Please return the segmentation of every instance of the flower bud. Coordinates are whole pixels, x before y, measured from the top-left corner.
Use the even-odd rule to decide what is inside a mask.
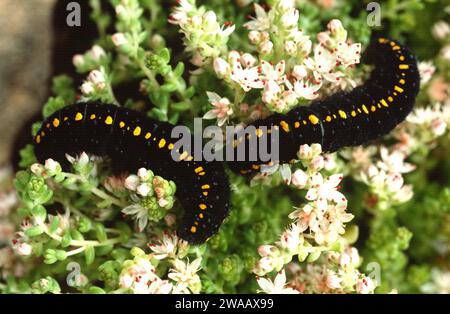
[[[291,8],[282,16],[281,20],[284,27],[288,28],[297,26],[299,18],[299,12],[297,9],[293,8]]]
[[[258,252],[261,257],[265,257],[270,255],[274,253],[276,248],[272,245],[262,245],[258,247]]]
[[[223,59],[219,57],[217,58],[215,58],[213,64],[214,69],[217,75],[221,78],[227,75],[229,70],[229,64]]]
[[[373,281],[370,277],[366,277],[356,283],[356,291],[361,294],[366,294],[373,293],[373,291],[375,288],[376,287]]]
[[[74,55],[72,59],[72,62],[75,67],[79,67],[83,65],[84,63],[84,59],[83,55],[79,54],[75,55]]]
[[[207,11],[203,16],[204,21],[207,26],[211,26],[217,23],[217,17],[214,11]]]
[[[292,74],[296,79],[301,80],[307,76],[307,71],[305,66],[299,65],[295,65],[293,69]]]
[[[343,30],[343,26],[340,20],[336,19],[334,19],[330,21],[327,26],[330,31],[333,35],[338,33],[338,32]]]
[[[19,255],[23,256],[27,256],[31,254],[32,253],[32,249],[31,245],[30,245],[26,243],[21,243],[17,246],[16,247],[16,251]]]
[[[138,185],[136,189],[137,193],[142,196],[145,197],[149,194],[151,189],[149,185],[145,183]]]
[[[305,144],[300,146],[299,153],[298,152],[299,159],[305,160],[313,158],[312,157],[312,151],[311,147],[307,144]]]
[[[89,81],[94,84],[97,88],[101,89],[105,87],[105,77],[103,73],[101,71],[97,70],[92,70],[94,71],[91,71],[88,77],[88,81]]]
[[[292,176],[292,181],[291,181],[293,185],[300,189],[304,188],[306,185],[308,180],[308,176],[307,175],[303,170],[299,169],[295,171]]]
[[[331,289],[337,289],[341,288],[341,285],[342,279],[338,277],[335,273],[331,273],[327,275],[326,280],[326,285]]]
[[[124,45],[128,43],[128,41],[123,33],[117,33],[111,36],[112,40],[115,46],[118,47]]]
[[[439,21],[433,26],[432,31],[433,36],[437,39],[440,40],[447,38],[450,36],[450,28],[449,24],[444,21]]]
[[[77,162],[80,167],[85,167],[89,162],[89,156],[85,153],[87,152],[82,152],[78,159],[78,162]]]
[[[92,83],[90,82],[84,82],[81,86],[81,92],[85,95],[89,95],[93,93],[94,91],[94,87]]]
[[[170,203],[165,199],[162,198],[158,200],[158,205],[163,208],[164,208]]]
[[[150,176],[149,175],[149,174],[148,170],[144,168],[140,168],[137,173],[139,178],[143,181],[144,181],[148,180]]]
[[[135,191],[140,182],[140,180],[138,176],[134,175],[131,175],[127,177],[125,181],[125,187],[130,190]]]
[[[267,32],[261,32],[260,35],[259,42],[265,42],[270,40],[270,34]]]
[[[286,10],[294,7],[295,5],[295,0],[282,0],[278,2],[278,5],[281,10]]]
[[[48,172],[53,173],[57,172],[57,171],[59,168],[59,163],[55,161],[52,159],[47,159],[45,162],[45,168]]]
[[[251,43],[253,44],[257,44],[259,42],[260,38],[260,33],[257,31],[250,31],[248,35],[248,37]]]
[[[252,55],[248,53],[244,53],[241,57],[241,61],[243,64],[244,65],[248,67],[253,67],[256,63],[257,62],[256,58],[252,56]]]
[[[431,123],[431,129],[435,136],[440,136],[444,134],[447,126],[445,122],[440,118],[435,118]]]
[[[31,164],[30,170],[36,175],[41,175],[43,173],[44,169],[44,168],[41,164],[37,163],[36,163],[32,165]]]
[[[105,52],[103,48],[102,47],[98,45],[94,45],[91,50],[91,54],[92,58],[96,61],[99,61],[104,55],[105,57]]]
[[[310,168],[316,172],[319,171],[324,168],[324,159],[321,155],[314,157],[311,161],[309,165]]]
[[[292,56],[296,54],[297,50],[297,46],[296,46],[295,42],[291,41],[286,41],[285,44],[285,48],[284,46],[285,51],[287,54]]]
[[[119,17],[125,17],[127,12],[126,8],[122,5],[120,4],[115,7],[116,16],[117,15]]]

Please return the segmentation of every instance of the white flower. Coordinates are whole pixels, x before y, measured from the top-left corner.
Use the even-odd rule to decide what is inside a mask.
[[[326,285],[331,289],[340,289],[341,287],[342,278],[339,277],[336,273],[332,271],[328,271],[328,273],[326,277]]]
[[[310,231],[315,231],[319,230],[319,223],[321,218],[323,217],[319,217],[317,213],[311,205],[307,204],[304,206],[296,210],[289,215],[289,218],[294,219],[297,223],[297,224],[301,231],[302,232],[309,228],[312,230]]]
[[[319,83],[324,79],[330,82],[334,83],[339,80],[340,76],[343,75],[339,72],[333,72],[337,62],[336,55],[327,50],[323,45],[317,45],[314,50],[314,58],[309,58],[305,59],[304,63],[307,68],[313,72],[315,80]]]
[[[223,125],[233,113],[233,108],[232,110],[230,101],[226,98],[222,98],[217,94],[213,92],[207,92],[208,97],[210,102],[214,108],[206,113],[203,117],[205,119],[217,119],[219,127]]]
[[[169,294],[171,291],[173,287],[172,283],[166,280],[160,280],[158,277],[158,279],[152,282],[148,287],[148,293],[151,294]]]
[[[303,161],[310,161],[317,156],[318,156],[322,153],[322,149],[320,144],[313,144],[309,145],[307,144],[303,144],[305,145],[301,145],[297,154],[298,158]]]
[[[72,62],[75,67],[79,67],[83,65],[84,63],[84,59],[83,55],[79,54],[77,54],[73,56],[72,61]]]
[[[105,57],[105,52],[103,48],[102,47],[98,45],[94,45],[90,51],[90,53],[92,57],[92,59],[96,61],[100,60],[104,55]]]
[[[143,181],[145,181],[149,179],[150,177],[149,172],[148,170],[144,168],[140,168],[139,170],[138,168],[138,172],[137,174],[139,178]],[[132,190],[134,190],[133,188]]]
[[[405,162],[406,155],[402,152],[394,150],[390,154],[388,149],[383,146],[380,151],[381,160],[377,162],[377,166],[381,169],[388,172],[392,172],[407,173],[413,171],[416,167],[412,164]]]
[[[257,31],[250,31],[248,35],[248,37],[251,43],[253,44],[257,44],[260,40],[260,33]]]
[[[172,258],[176,258],[179,253],[184,253],[188,246],[187,242],[183,240],[178,238],[175,234],[172,234],[165,232],[162,237],[162,238],[158,240],[157,244],[149,244],[149,248],[153,251],[153,257],[159,260],[164,259],[168,257]]]
[[[259,68],[261,72],[261,77],[260,75],[261,80],[268,82],[271,81],[271,82],[275,82],[277,84],[281,84],[285,82],[286,81],[285,66],[285,61],[281,60],[275,67],[268,62],[263,60],[262,62],[261,60],[261,67]]]
[[[252,20],[244,24],[244,28],[245,27],[250,30],[257,31],[264,31],[269,30],[271,23],[270,19],[266,11],[259,4],[255,3],[254,6],[256,17],[251,19]]]
[[[148,216],[148,210],[144,207],[139,204],[133,204],[124,208],[122,211],[125,215],[130,215],[135,217],[132,217],[136,220],[137,220],[139,231],[142,232],[145,228],[147,225],[149,219]]]
[[[435,38],[441,40],[449,37],[450,35],[450,26],[447,22],[443,21],[436,22],[432,29],[432,33]]]
[[[144,183],[139,185],[138,185],[136,189],[136,192],[140,195],[144,197],[145,197],[150,193],[151,189],[151,188],[148,183]]]
[[[261,257],[265,257],[273,254],[278,251],[278,250],[279,249],[272,245],[262,245],[258,247],[258,252]]]
[[[42,175],[42,173],[43,173],[45,169],[44,169],[43,165],[42,165],[38,163],[33,163],[35,164],[31,165],[30,169],[34,174],[38,175]]]
[[[241,57],[241,63],[248,67],[252,67],[257,63],[257,59],[255,57],[248,53],[243,53]]]
[[[358,281],[358,282],[356,286],[356,291],[361,294],[366,294],[373,293],[376,286],[372,279],[369,277],[365,277]]]
[[[106,84],[105,77],[103,72],[98,70],[92,70],[88,76],[88,81],[95,85],[97,88],[101,89],[105,88]]]
[[[131,175],[127,177],[125,181],[125,187],[130,190],[135,192],[140,182],[140,180],[138,176],[135,175]]]
[[[431,281],[421,287],[421,290],[425,293],[430,293],[449,294],[450,292],[450,272],[448,271],[442,270],[435,268],[433,268],[431,272]]]
[[[166,199],[161,198],[159,199],[158,200],[158,205],[163,208],[167,206],[169,203]]]
[[[299,18],[299,12],[298,10],[294,8],[291,8],[282,16],[281,21],[284,27],[288,28],[295,27],[297,26]]]
[[[177,0],[177,5],[174,12],[170,15],[169,20],[170,23],[175,24],[183,24],[187,23],[188,18],[188,14],[192,12],[195,12],[196,9],[194,3],[190,3],[192,2],[188,0],[179,0],[178,2]]]
[[[307,71],[305,67],[306,66],[300,65],[295,65],[293,69],[292,74],[297,80],[301,80],[305,78],[307,75]]]
[[[440,119],[434,119],[431,123],[431,129],[433,132],[435,136],[440,136],[444,134],[446,130],[447,126],[447,125],[444,120]]]
[[[284,47],[285,51],[287,54],[292,56],[296,54],[297,50],[297,46],[295,42],[291,40],[285,42],[285,46]]]
[[[268,40],[269,41],[265,41],[261,46],[260,44],[260,51],[262,54],[266,54],[266,55],[271,53],[274,45],[273,45],[272,41]]]
[[[122,46],[128,43],[128,41],[123,33],[117,33],[113,35],[112,35],[111,39],[116,47]]]
[[[300,189],[302,189],[307,185],[308,177],[308,176],[303,170],[299,169],[295,171],[292,176],[292,179],[291,183],[295,186]]]
[[[294,7],[295,5],[295,0],[279,0],[278,3],[279,8],[282,10],[286,10]]]
[[[94,86],[91,82],[84,82],[81,86],[81,92],[85,95],[89,95],[93,93],[95,91]]]
[[[316,173],[316,174],[312,176],[312,180],[311,184],[312,186],[307,193],[306,199],[311,201],[315,201],[319,210],[326,210],[327,206],[327,200],[330,200],[334,203],[346,203],[347,201],[344,195],[336,190],[337,187],[343,178],[341,174],[334,174],[329,177],[324,181],[322,176],[320,173]]]
[[[339,62],[346,67],[356,64],[360,62],[361,43],[353,44],[342,42],[340,42],[337,47],[336,54],[336,58],[338,62]]]
[[[300,80],[302,81],[297,81],[294,83],[293,90],[298,97],[303,98],[308,100],[312,100],[318,97],[318,90],[322,87],[322,83],[310,83],[309,81],[305,80]]]
[[[302,231],[296,224],[291,224],[289,228],[283,232],[278,243],[280,247],[286,249],[290,252],[295,252],[298,248],[299,245],[303,242],[303,238],[300,235]]]
[[[245,64],[241,63],[242,61],[241,57],[239,53],[235,51],[231,51],[228,58],[229,60],[231,74],[230,76],[231,80],[239,84],[246,93],[252,89],[258,89],[263,87],[263,84],[259,76],[258,67],[249,67]]]
[[[18,254],[22,256],[27,256],[31,254],[32,252],[32,246],[27,243],[19,243],[15,246],[14,247],[15,249]]]
[[[229,73],[230,67],[228,63],[223,59],[219,57],[220,58],[215,58],[213,63],[213,67],[215,71],[219,78],[223,78],[225,76]]]
[[[436,69],[432,62],[433,61],[427,61],[429,62],[423,61],[419,63],[418,67],[420,75],[421,83],[423,85],[429,82],[434,73]]]
[[[440,53],[442,57],[443,58],[448,62],[450,62],[450,45],[447,45],[443,47]]]
[[[201,258],[198,258],[191,263],[187,263],[179,259],[176,259],[173,264],[174,268],[171,268],[168,275],[169,278],[176,282],[175,290],[179,292],[184,293],[189,293],[190,291],[194,293],[198,293],[200,289],[200,279],[197,273],[200,268]]]
[[[339,33],[345,30],[343,26],[341,21],[337,19],[333,19],[328,23],[327,28],[329,29],[330,33],[334,35]]]
[[[324,169],[328,171],[330,171],[336,168],[337,165],[335,155],[331,154],[325,154],[323,155],[324,161]]]
[[[147,257],[136,257],[133,262],[130,266],[122,270],[119,279],[119,284],[121,288],[130,289],[136,294],[146,294],[150,293],[149,288],[150,283],[156,281],[161,281],[156,274],[155,275],[156,270]],[[156,291],[156,286],[152,288]]]
[[[260,287],[263,290],[257,291],[259,292],[263,292],[269,294],[299,294],[299,291],[293,289],[289,287],[286,287],[286,275],[284,270],[282,270],[275,278],[274,282],[273,282],[269,279],[264,278],[260,277],[257,278],[257,282]]]
[[[50,158],[45,161],[45,166],[44,164],[45,170],[46,170],[51,173],[53,173],[57,171],[60,167],[59,162],[55,161],[54,160]]]

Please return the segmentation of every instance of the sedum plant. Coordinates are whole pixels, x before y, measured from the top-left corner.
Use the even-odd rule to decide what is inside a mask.
[[[298,160],[291,164],[266,167],[250,182],[230,173],[233,209],[218,234],[201,246],[192,246],[175,235],[176,217],[182,213],[176,198],[176,189],[184,189],[144,168],[135,173],[113,174],[107,160],[82,153],[78,156],[66,156],[72,167],[67,172],[53,159],[37,164],[31,144],[21,150],[21,170],[14,174],[5,166],[0,172],[0,291],[4,293],[376,293],[400,292],[448,293],[450,289],[449,256],[450,217],[448,179],[439,173],[448,173],[450,106],[450,27],[446,21],[450,8],[439,3],[396,0],[381,9],[384,32],[403,37],[419,53],[422,88],[415,111],[389,136],[368,146],[345,149],[333,154],[324,154],[319,144],[298,147]],[[73,67],[86,77],[81,86],[74,86],[72,78],[63,75],[53,78],[53,94],[41,110],[44,118],[75,100],[98,100],[139,110],[158,120],[192,125],[194,117],[202,117],[219,126],[244,124],[275,112],[284,113],[292,108],[338,91],[351,89],[363,81],[370,68],[358,63],[373,30],[368,24],[366,7],[359,1],[238,0],[229,2],[180,0],[168,12],[162,0],[110,0],[114,16],[102,10],[99,0],[91,0],[92,15],[100,34],[88,52],[73,56]],[[139,80],[139,92],[146,98],[145,102],[131,97],[120,103],[114,92],[121,83]],[[426,26],[411,33],[412,24],[422,8],[427,12]],[[419,48],[423,37],[437,52],[431,56]],[[33,134],[40,127],[38,121],[32,128]]]

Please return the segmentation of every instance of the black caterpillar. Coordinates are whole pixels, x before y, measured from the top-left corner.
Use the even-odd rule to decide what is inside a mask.
[[[98,103],[79,103],[72,106],[68,106],[48,117],[34,139],[36,156],[41,163],[50,158],[60,161],[64,167],[68,167],[65,154],[76,154],[82,151],[101,156],[106,155],[110,157],[115,171],[135,171],[141,167],[152,169],[155,173],[175,182],[177,186],[177,196],[186,211],[177,231],[178,235],[190,243],[201,244],[217,232],[229,209],[230,190],[228,180],[222,162],[194,161],[192,156],[185,152],[180,155],[181,162],[176,162],[172,159],[171,152],[177,139],[170,138],[173,125],[148,118],[138,112],[115,106]],[[356,146],[377,138],[389,132],[408,115],[414,105],[416,96],[419,90],[420,80],[415,57],[409,50],[395,41],[382,38],[378,38],[372,41],[366,53],[366,62],[375,64],[375,68],[365,84],[347,93],[339,93],[312,103],[309,107],[302,106],[295,108],[285,115],[275,114],[265,119],[256,121],[252,124],[256,129],[256,137],[260,140],[268,136],[269,131],[263,132],[261,126],[280,128],[280,163],[288,162],[296,158],[296,154],[300,145],[305,144],[320,143],[324,151],[333,152],[344,146]],[[264,162],[260,161],[227,162],[232,170],[245,174],[250,174],[258,171]],[[248,146],[248,136],[237,140]]]

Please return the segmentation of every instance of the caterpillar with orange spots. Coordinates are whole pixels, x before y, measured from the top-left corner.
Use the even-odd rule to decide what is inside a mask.
[[[229,211],[230,193],[228,180],[222,162],[195,161],[186,151],[180,155],[181,162],[174,161],[170,153],[178,139],[171,137],[173,125],[148,118],[141,113],[120,107],[98,103],[79,103],[64,108],[46,119],[34,139],[36,157],[41,163],[50,157],[57,160],[65,167],[69,167],[64,154],[76,154],[83,151],[95,155],[109,155],[116,173],[124,170],[132,172],[141,167],[152,169],[155,173],[175,182],[177,186],[176,194],[185,211],[177,231],[179,236],[191,243],[200,244],[218,232],[219,228]],[[255,136],[260,141],[265,138],[270,144],[269,128],[279,128],[279,162],[285,163],[295,159],[299,146],[305,144],[320,143],[324,151],[333,152],[342,147],[360,145],[388,133],[407,116],[414,106],[416,96],[419,90],[420,80],[415,57],[408,49],[397,42],[383,38],[375,38],[366,52],[366,61],[376,66],[366,83],[346,93],[338,93],[326,98],[312,102],[310,106],[300,106],[283,115],[275,114],[265,119],[251,123],[255,128]],[[245,136],[236,140],[247,147],[245,161],[227,162],[231,169],[242,174],[255,174],[266,161],[249,160],[250,145],[249,138]],[[265,133],[262,126],[267,127]]]
[[[69,166],[65,154],[75,155],[83,151],[98,156],[109,156],[115,173],[119,173],[123,171],[135,172],[142,167],[149,169],[168,180],[173,180],[177,186],[176,196],[185,210],[184,217],[177,231],[179,236],[191,243],[202,243],[217,232],[222,222],[228,213],[230,195],[228,180],[223,168],[223,164],[219,162],[205,162],[194,161],[187,153],[181,152],[179,158],[183,162],[175,162],[171,156],[171,152],[177,139],[171,138],[171,132],[174,126],[168,123],[159,121],[146,117],[141,113],[121,107],[93,102],[95,103],[79,103],[65,107],[48,117],[35,137],[35,154],[40,163],[50,158],[57,159],[66,170]]]
[[[251,124],[256,128],[256,137],[270,143],[271,137],[260,129],[261,126],[279,128],[279,163],[286,163],[295,159],[300,145],[305,144],[320,143],[324,152],[333,152],[343,147],[361,145],[389,133],[396,125],[403,121],[413,108],[420,86],[420,77],[415,56],[410,50],[396,41],[380,37],[374,37],[365,53],[365,62],[375,66],[370,76],[363,85],[359,86],[348,92],[341,92],[313,102],[308,106],[298,106],[285,115],[277,114],[272,115],[265,119],[256,121]],[[248,162],[251,149],[247,133],[238,139],[239,145],[245,145],[246,162],[228,162],[230,168],[236,172],[246,175],[251,175],[258,171],[262,165],[268,163],[258,160]]]

